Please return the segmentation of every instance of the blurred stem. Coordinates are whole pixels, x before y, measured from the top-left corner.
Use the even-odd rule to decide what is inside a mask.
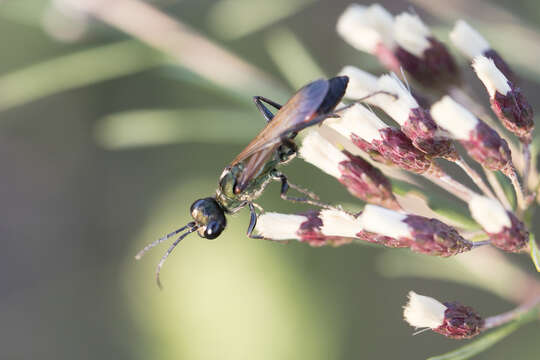
[[[286,79],[293,88],[299,88],[308,81],[325,76],[323,71],[314,58],[292,31],[284,27],[272,31],[266,39],[265,43],[269,56],[277,66]]]
[[[507,210],[512,211],[512,207],[507,196],[506,195],[501,185],[494,172],[491,171],[485,168],[483,168],[485,174],[488,181],[495,192],[499,201],[500,201],[506,209]]]
[[[77,8],[163,52],[171,56],[181,64],[195,73],[227,89],[242,94],[263,94],[268,97],[273,98],[283,97],[288,91],[272,77],[225,49],[179,21],[171,17],[149,4],[139,0],[69,0]]]
[[[527,207],[527,202],[524,195],[523,190],[518,178],[517,171],[513,165],[512,168],[506,175],[510,180],[514,189],[516,195],[517,205],[517,209],[518,217],[522,216]]]
[[[512,310],[495,316],[489,317],[485,319],[484,329],[489,329],[503,325],[516,319],[540,305],[540,296],[537,297],[519,306]],[[538,316],[537,312],[536,314],[537,318]]]
[[[467,187],[446,174],[441,176],[425,175],[428,179],[450,193],[460,199],[467,203],[470,201],[474,192]]]
[[[483,180],[479,174],[472,168],[470,167],[462,157],[460,157],[455,163],[462,168],[473,181],[486,196],[493,198],[495,198],[495,196],[491,190]]]
[[[125,41],[108,45],[101,46],[52,59],[0,76],[0,111],[24,104],[59,92],[89,85],[139,72],[162,64],[164,61],[163,57],[134,41]]]

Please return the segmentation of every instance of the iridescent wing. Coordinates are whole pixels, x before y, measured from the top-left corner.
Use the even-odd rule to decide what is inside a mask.
[[[245,160],[244,170],[237,180],[235,191],[240,192],[244,190],[252,179],[255,178],[280,145],[285,137],[306,127],[314,125],[325,119],[323,115],[332,111],[342,99],[348,83],[348,77],[341,76],[326,80],[322,79],[314,81],[298,91],[277,113],[274,117],[258,135],[232,162],[231,166]]]
[[[232,161],[231,166],[232,166],[246,159],[255,153],[267,148],[272,148],[281,142],[282,136],[301,123],[309,121],[313,116],[323,101],[328,91],[329,85],[327,80],[319,79],[307,85],[295,93],[283,107],[276,113],[274,117],[234,160]]]

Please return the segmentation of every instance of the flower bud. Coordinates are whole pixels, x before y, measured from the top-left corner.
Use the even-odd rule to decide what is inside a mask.
[[[392,15],[384,8],[378,4],[374,4],[368,7],[357,4],[351,4],[338,19],[337,26],[337,32],[347,42],[358,50],[377,56],[382,64],[393,71],[399,71],[399,64],[394,54],[395,42],[393,38],[393,26],[394,20]]]
[[[527,246],[529,238],[529,234],[524,224],[511,212],[506,210],[498,201],[484,196],[475,195],[469,203],[469,209],[474,220],[481,225],[484,230],[490,237],[491,243],[495,246],[505,251],[512,252],[520,252],[525,250]]]
[[[416,215],[410,215],[401,213],[373,205],[368,204],[358,219],[364,231],[395,239],[397,240],[393,243],[400,247],[407,244],[412,251],[425,254],[441,256],[445,257],[454,255],[472,249],[472,244],[461,237],[457,231],[452,227],[447,225],[436,219],[431,219]],[[389,239],[380,239],[381,242],[389,242]]]
[[[516,78],[508,65],[496,51],[492,49],[488,42],[482,35],[463,20],[458,20],[450,34],[449,33],[450,39],[460,52],[471,61],[478,56],[484,56],[493,60],[496,66],[505,76],[507,78],[514,83],[516,83]]]
[[[436,174],[440,173],[440,168],[425,154],[414,147],[410,139],[400,130],[386,125],[371,111],[360,104],[356,104],[344,111],[340,119],[330,119],[326,124],[350,140],[358,147],[369,154],[373,160],[380,162],[389,163],[406,170],[421,174],[425,173]]]
[[[482,121],[475,117],[472,113],[449,97],[445,96],[439,101],[434,104],[431,109],[431,113],[435,121],[440,127],[448,132],[465,147],[471,157],[487,169],[494,171],[500,170],[508,175],[512,173],[511,154],[507,142],[499,136],[497,132]]]
[[[458,81],[458,74],[457,67],[454,60],[444,45],[434,37],[428,28],[417,15],[408,13],[403,13],[395,17],[394,26],[394,36],[395,40],[398,45],[395,51],[395,55],[399,61],[401,66],[415,79],[422,84],[429,86],[439,86]]]
[[[493,60],[483,56],[478,56],[474,58],[472,65],[478,77],[482,81],[488,92],[492,109],[503,124],[507,129],[518,136],[523,143],[530,143],[532,131],[534,127],[532,107],[524,96],[520,88],[515,87],[513,83],[509,81],[505,75],[498,69]]]
[[[301,147],[299,151],[300,156],[308,162],[316,166],[328,174],[338,179],[348,190],[351,194],[364,201],[395,209],[399,209],[400,207],[392,192],[391,182],[382,174],[382,172],[360,157],[353,155],[346,151],[341,151],[315,131],[311,131],[304,139]]]
[[[373,97],[373,104],[379,107],[395,120],[400,126],[402,131],[412,142],[415,147],[428,155],[432,157],[445,157],[455,161],[458,157],[457,153],[450,139],[440,132],[437,125],[428,111],[421,107],[411,93],[399,79],[394,74],[381,76],[378,81],[378,90],[387,92],[396,96],[395,97],[384,94],[377,95]]]
[[[353,66],[345,66],[339,73],[340,76],[346,76],[350,79],[346,90],[345,97],[350,99],[355,100],[365,97],[378,91],[378,77],[370,73]],[[411,90],[410,93],[420,107],[428,107],[431,105],[429,100],[423,96]],[[368,98],[363,102],[369,103],[373,99]]]
[[[358,222],[353,216],[342,211],[326,209],[322,210],[312,210],[299,215],[274,213],[262,213],[257,220],[256,231],[265,238],[279,241],[282,240],[295,239],[315,247],[327,245],[338,246],[349,243],[356,237],[356,234],[362,230]]]
[[[464,339],[474,337],[480,333],[484,325],[484,320],[471,308],[460,304],[456,302],[448,302],[442,303],[433,298],[417,294],[410,290],[408,303],[404,306],[404,317],[407,323],[416,328],[429,328],[438,333],[450,338],[457,339]]]

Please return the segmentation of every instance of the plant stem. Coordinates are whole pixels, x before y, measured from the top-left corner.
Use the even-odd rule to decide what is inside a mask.
[[[441,176],[429,175],[425,175],[428,179],[453,195],[467,203],[471,200],[474,193],[471,189],[460,183],[448,175],[446,174]]]
[[[501,314],[486,318],[485,320],[484,329],[490,329],[507,323],[514,320],[523,314],[527,312],[540,304],[540,295],[521,305],[510,311]]]
[[[520,215],[526,210],[527,206],[527,202],[524,195],[522,187],[519,181],[516,169],[512,165],[512,169],[506,174],[507,176],[510,180],[516,194],[517,204],[517,209],[518,215]]]
[[[499,201],[500,201],[506,209],[511,211],[512,207],[499,181],[496,177],[495,173],[491,171],[484,168],[484,172],[488,181],[495,192]]]
[[[489,197],[495,198],[495,196],[491,190],[476,171],[468,165],[462,157],[459,158],[459,159],[455,161],[456,164],[462,168],[484,194]]]

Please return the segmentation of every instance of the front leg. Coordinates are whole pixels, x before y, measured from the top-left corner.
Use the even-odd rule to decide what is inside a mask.
[[[258,235],[254,235],[253,232],[256,226],[258,216],[255,210],[255,205],[262,213],[262,208],[259,206],[249,201],[248,205],[250,210],[250,222],[247,231],[246,235],[250,238],[255,239],[266,239],[262,236]]]

